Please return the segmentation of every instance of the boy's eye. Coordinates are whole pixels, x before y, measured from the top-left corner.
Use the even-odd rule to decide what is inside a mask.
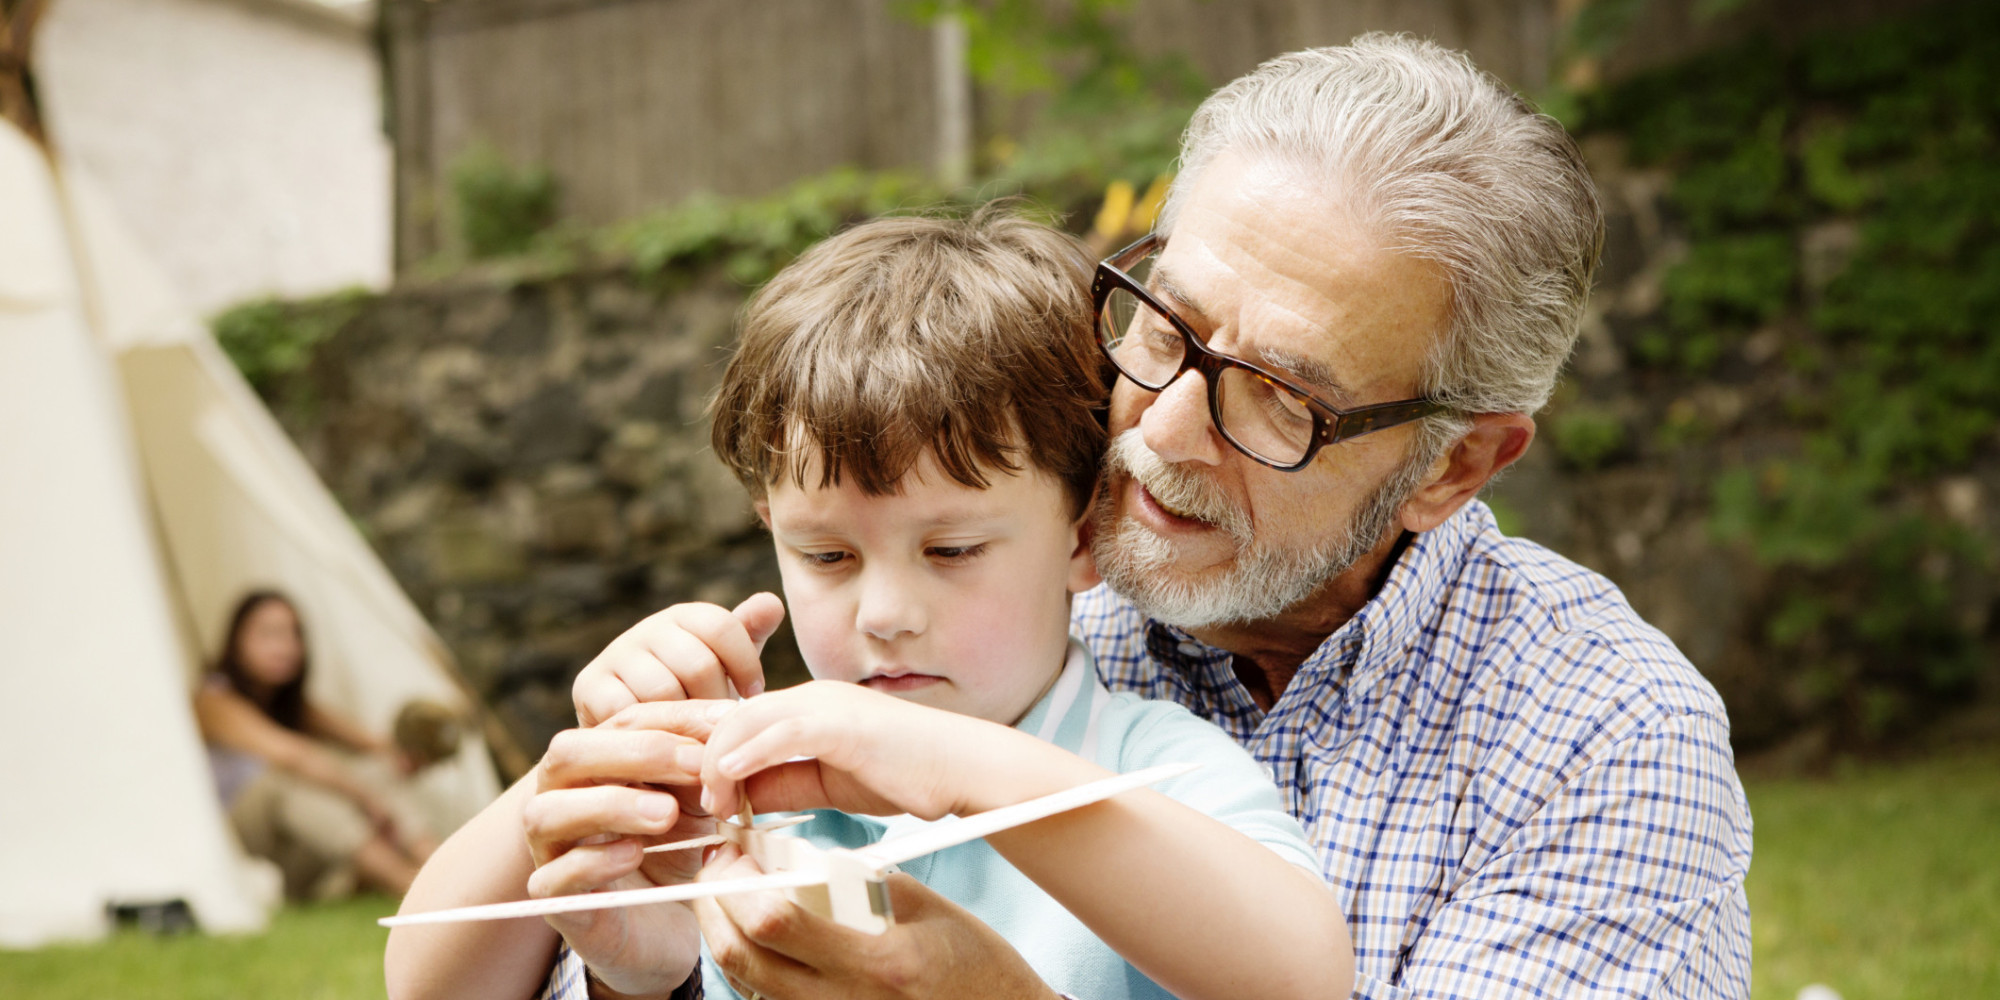
[[[926,549],[926,554],[936,560],[950,564],[965,562],[980,555],[986,547],[984,543],[962,546],[933,546]]]
[[[849,558],[851,554],[837,550],[822,552],[801,552],[800,557],[808,564],[815,567],[832,567]]]

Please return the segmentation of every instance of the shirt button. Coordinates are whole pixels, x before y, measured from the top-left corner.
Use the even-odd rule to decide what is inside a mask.
[[[1177,647],[1178,651],[1182,654],[1189,657],[1195,657],[1200,655],[1201,651],[1199,646],[1192,642],[1180,642]]]

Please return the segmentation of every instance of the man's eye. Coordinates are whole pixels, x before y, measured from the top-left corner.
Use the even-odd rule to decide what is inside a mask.
[[[985,543],[963,546],[933,546],[926,549],[926,554],[932,558],[948,564],[954,564],[966,562],[982,554],[986,547]]]
[[[1145,324],[1140,331],[1140,338],[1145,349],[1159,356],[1178,356],[1184,348],[1183,338],[1179,331],[1161,319]]]
[[[1263,403],[1268,413],[1281,427],[1310,427],[1312,420],[1311,412],[1304,402],[1289,392],[1269,383],[1264,383],[1265,387]]]

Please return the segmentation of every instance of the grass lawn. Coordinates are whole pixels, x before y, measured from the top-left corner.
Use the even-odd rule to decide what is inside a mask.
[[[1755,1000],[1793,1000],[1801,986],[1816,982],[1830,985],[1846,1000],[2000,997],[2000,751],[1989,750],[1909,764],[1859,766],[1819,779],[1758,780],[1746,783],[1755,821],[1755,857],[1748,883],[1753,931]]]
[[[1756,858],[1749,882],[1754,938],[1756,1000],[1793,1000],[1801,986],[1816,982],[1832,985],[1847,1000],[2000,997],[2000,749],[1905,764],[1857,766],[1824,778],[1759,779],[1747,783],[1756,823]],[[391,901],[376,897],[336,904],[287,909],[262,937],[152,939],[130,932],[98,945],[50,948],[35,952],[0,952],[0,997],[56,999],[231,1000],[238,997],[355,1000],[382,996],[381,951],[386,934],[372,920],[394,910]]]
[[[268,932],[258,936],[154,938],[128,931],[100,944],[52,947],[32,952],[0,952],[0,997],[42,1000],[244,1000],[254,998],[313,1000],[357,1000],[383,997],[382,949],[388,932],[373,921],[394,912],[396,903],[387,897],[371,896],[337,903],[287,908],[276,916]]]

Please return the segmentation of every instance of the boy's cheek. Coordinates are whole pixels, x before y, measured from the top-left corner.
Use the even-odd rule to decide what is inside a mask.
[[[787,587],[787,603],[793,610],[793,632],[803,658],[814,679],[831,680],[858,680],[858,672],[849,661],[849,649],[852,633],[851,624],[831,620],[834,616],[814,612],[815,601],[792,599],[792,588]]]

